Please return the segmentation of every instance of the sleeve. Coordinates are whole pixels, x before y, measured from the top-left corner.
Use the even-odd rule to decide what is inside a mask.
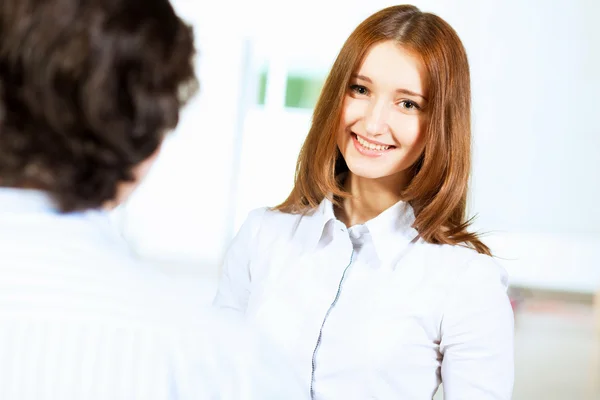
[[[266,208],[262,208],[250,212],[248,216],[230,245],[225,256],[218,288],[216,296],[213,302],[213,306],[241,313],[245,313],[250,293],[251,283],[250,265],[251,255],[260,224]]]
[[[293,371],[288,361],[273,344],[243,322],[239,315],[220,313],[216,310],[205,310],[197,324],[190,329],[183,329],[173,336],[170,356],[171,364],[169,394],[169,400],[210,400],[214,399],[227,400],[309,400],[309,389]]]
[[[440,351],[443,357],[441,371],[445,400],[511,400],[514,381],[514,318],[512,308],[506,292],[508,284],[507,273],[490,256],[478,255],[467,267],[449,293],[441,323],[441,334]]]

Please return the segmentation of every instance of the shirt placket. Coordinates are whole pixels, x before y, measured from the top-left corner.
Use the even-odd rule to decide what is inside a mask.
[[[331,313],[335,308],[341,295],[346,278],[356,256],[356,244],[350,242],[350,236],[346,228],[338,228],[339,232],[335,232],[335,236],[337,240],[343,240],[345,245],[349,247],[350,251],[344,251],[339,253],[344,254],[349,254],[348,258],[335,257],[336,260],[345,260],[345,264],[338,282],[337,285],[337,290],[333,294],[333,298],[322,320],[317,339],[313,351],[312,357],[311,380],[310,389],[311,399],[315,399],[316,394],[315,389],[315,375],[318,362],[317,359],[322,340],[323,332]],[[337,253],[337,248],[332,251]]]

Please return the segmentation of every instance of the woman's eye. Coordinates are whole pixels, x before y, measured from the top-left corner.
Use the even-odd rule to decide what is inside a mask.
[[[367,88],[361,85],[351,85],[350,88],[354,93],[361,95],[368,95],[369,92]]]
[[[401,107],[408,110],[419,110],[420,108],[418,104],[412,101],[408,100],[404,100],[400,102]]]

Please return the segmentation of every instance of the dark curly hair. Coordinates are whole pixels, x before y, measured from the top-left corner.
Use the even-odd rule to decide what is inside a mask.
[[[115,198],[119,183],[133,181],[132,169],[158,149],[166,133],[176,127],[181,107],[190,99],[197,89],[193,60],[195,53],[192,29],[177,16],[168,0],[0,0],[0,186],[37,188],[50,193],[60,210],[66,212],[96,208]]]

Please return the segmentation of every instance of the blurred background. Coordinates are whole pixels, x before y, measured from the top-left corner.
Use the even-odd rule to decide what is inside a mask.
[[[539,0],[434,0],[412,2],[423,10],[438,14],[455,28],[469,53],[472,75],[474,146],[473,178],[469,208],[472,215],[477,214],[476,229],[487,233],[486,241],[511,275],[511,293],[516,313],[516,375],[515,400],[548,399],[600,399],[600,206],[600,128],[597,121],[600,89],[600,0],[579,0],[558,3]],[[199,51],[197,63],[202,92],[185,111],[178,129],[170,136],[152,173],[134,197],[114,213],[114,219],[139,256],[179,276],[208,303],[214,295],[220,262],[229,242],[251,209],[281,203],[292,187],[296,156],[309,127],[312,109],[323,81],[345,39],[362,20],[375,11],[396,3],[380,0],[239,1],[201,2],[194,0],[173,0],[176,9],[195,29]]]

